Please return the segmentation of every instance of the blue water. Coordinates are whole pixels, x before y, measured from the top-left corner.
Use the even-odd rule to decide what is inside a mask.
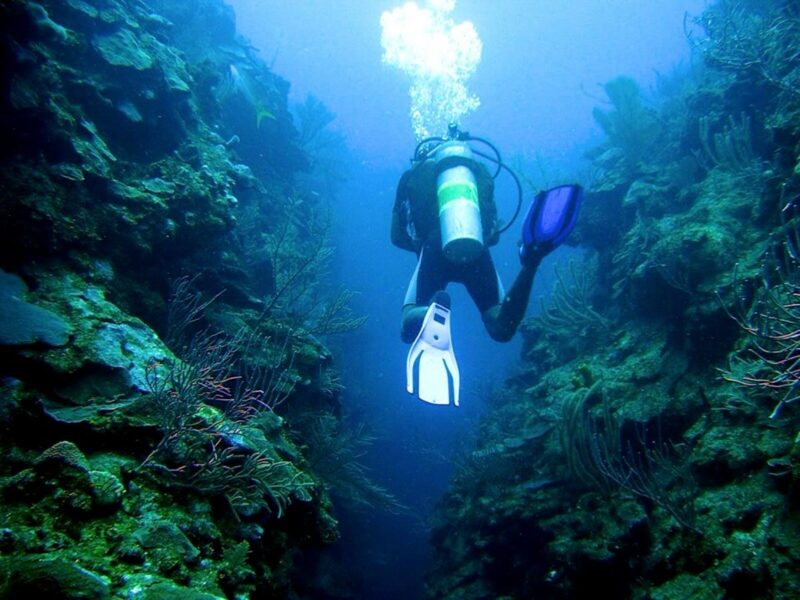
[[[488,393],[516,368],[520,340],[502,345],[489,340],[476,309],[460,286],[453,286],[453,337],[462,376],[461,408],[433,407],[415,400],[405,393],[405,358],[408,348],[399,339],[400,309],[416,257],[389,244],[389,228],[396,181],[407,165],[415,143],[408,116],[408,83],[404,76],[381,63],[379,15],[401,2],[353,0],[230,0],[237,13],[238,29],[259,49],[265,61],[292,84],[290,100],[300,102],[311,92],[338,115],[334,127],[345,136],[353,158],[349,162],[349,179],[336,198],[334,280],[360,293],[352,304],[357,313],[369,316],[367,324],[357,332],[331,340],[346,389],[342,403],[352,422],[365,422],[377,440],[363,459],[373,477],[410,509],[396,516],[378,511],[340,512],[343,536],[333,551],[343,556],[363,598],[419,598],[423,593],[423,577],[432,557],[426,542],[432,510],[448,484],[455,454],[468,448]],[[683,14],[699,15],[706,3],[702,0],[673,0],[658,3],[629,0],[556,2],[459,0],[453,17],[472,20],[484,44],[483,59],[470,83],[483,105],[462,124],[473,133],[491,139],[506,157],[540,158],[548,171],[542,179],[567,171],[577,179],[590,179],[580,156],[600,136],[590,115],[603,98],[601,84],[622,73],[634,77],[646,89],[655,85],[659,73],[668,73],[690,56],[683,29]],[[492,252],[506,286],[510,285],[517,268],[515,226]],[[551,283],[552,264],[563,259],[566,252],[555,254],[539,271],[529,310],[533,311]],[[513,189],[506,183],[497,190],[500,215],[509,217],[514,207]]]

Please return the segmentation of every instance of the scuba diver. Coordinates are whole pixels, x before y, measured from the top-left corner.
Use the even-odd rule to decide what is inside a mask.
[[[525,314],[536,270],[544,257],[560,245],[573,229],[579,212],[582,190],[579,185],[564,185],[539,193],[532,202],[523,223],[520,256],[521,268],[509,291],[505,293],[488,248],[498,243],[500,235],[512,225],[521,208],[522,190],[518,177],[503,162],[497,149],[485,139],[472,136],[452,124],[446,137],[427,137],[417,145],[411,167],[399,179],[393,211],[391,239],[394,246],[417,253],[418,262],[407,291],[402,312],[401,339],[412,344],[407,358],[407,391],[432,404],[458,404],[460,380],[450,335],[450,298],[445,289],[449,282],[462,282],[479,310],[488,333],[495,341],[506,342],[512,338]],[[517,207],[511,221],[501,229],[494,200],[494,180],[504,168],[515,181],[518,193]],[[492,174],[476,157],[482,158],[496,165]],[[477,143],[491,150],[491,154],[473,146]]]

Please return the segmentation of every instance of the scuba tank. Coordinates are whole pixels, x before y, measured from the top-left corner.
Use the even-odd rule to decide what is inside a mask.
[[[465,263],[475,260],[482,252],[484,247],[481,216],[477,184],[473,170],[475,166],[471,150],[467,144],[461,141],[447,141],[436,148],[433,158],[436,164],[437,177],[436,181],[439,218],[442,248],[446,257],[453,262]]]
[[[522,201],[522,187],[515,173],[504,164],[497,149],[491,142],[459,130],[457,124],[450,124],[446,137],[435,136],[421,140],[415,149],[413,162],[432,160],[435,165],[438,208],[442,249],[448,259],[457,263],[468,263],[478,258],[484,250],[483,230],[478,189],[475,175],[478,167],[476,155],[497,165],[492,179],[496,178],[502,169],[506,170],[514,180],[517,190],[517,204],[512,219],[497,232],[502,234],[512,225],[520,210]],[[477,142],[491,149],[491,155],[470,146],[468,142]]]

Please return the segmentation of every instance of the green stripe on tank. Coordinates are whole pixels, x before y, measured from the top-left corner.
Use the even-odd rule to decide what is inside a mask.
[[[479,206],[477,187],[470,182],[455,181],[453,182],[446,182],[440,185],[437,191],[439,210],[440,214],[444,210],[447,204],[455,200],[464,200],[468,201],[476,206]]]
[[[463,198],[455,198],[446,204],[439,212],[440,218],[446,209],[447,210],[453,209],[457,211],[468,211],[479,216],[476,217],[480,220],[480,212],[477,204],[470,200]]]

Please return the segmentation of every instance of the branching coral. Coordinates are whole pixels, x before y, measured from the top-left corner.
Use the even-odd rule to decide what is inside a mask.
[[[602,476],[594,464],[592,448],[594,443],[588,426],[587,405],[600,391],[600,382],[597,382],[589,388],[566,398],[562,405],[562,413],[558,428],[560,444],[569,470],[573,477],[584,484],[605,493],[610,493],[613,488],[608,480]],[[616,438],[611,438],[605,443],[606,447],[610,449]]]
[[[769,417],[777,418],[783,407],[800,399],[800,285],[787,281],[775,288],[762,290],[763,298],[748,314],[734,317],[751,339],[744,361],[747,367],[723,371],[723,377],[727,380],[780,398]]]
[[[298,103],[295,107],[295,112],[297,117],[299,128],[300,142],[301,146],[307,148],[316,142],[319,142],[324,130],[335,120],[335,115],[326,107],[324,103],[309,93],[304,102]]]
[[[275,277],[274,290],[267,302],[263,314],[267,316],[276,313],[291,321],[297,327],[318,335],[338,334],[356,329],[366,321],[366,317],[352,315],[348,306],[356,293],[344,287],[334,294],[328,291],[321,285],[321,276],[334,249],[329,244],[330,215],[326,213],[308,218],[302,225],[297,220],[301,215],[286,219],[283,225],[268,238],[266,244]]]
[[[303,221],[299,198],[289,198],[285,217],[281,222],[281,226],[267,238],[266,244],[275,277],[275,287],[264,312],[269,315],[275,309],[287,314],[294,312],[293,316],[297,317],[297,307],[303,305],[300,300],[305,299],[312,293],[319,281],[319,271],[332,254],[333,250],[328,243],[328,234],[330,227],[330,214],[325,214],[323,218],[307,218]],[[304,310],[310,310],[306,305]]]
[[[356,294],[346,288],[333,292],[324,285],[325,271],[334,250],[330,243],[331,213],[325,199],[306,196],[277,197],[269,206],[252,205],[244,207],[238,225],[242,250],[248,262],[257,269],[261,278],[256,282],[258,290],[264,297],[261,320],[278,318],[290,324],[293,329],[319,335],[340,333],[358,328],[366,319],[350,314],[349,303]]]
[[[282,345],[274,344],[269,337],[241,332],[233,338],[201,331],[181,346],[181,358],[152,364],[146,370],[147,384],[163,437],[142,464],[167,477],[170,484],[188,488],[204,494],[223,495],[237,514],[257,511],[263,508],[274,510],[281,516],[292,495],[305,499],[312,482],[290,463],[279,459],[268,445],[249,440],[245,431],[261,413],[273,410],[291,395],[296,381],[291,374],[293,356],[288,350],[291,346],[291,332]],[[191,280],[179,280],[173,295],[171,317],[176,321],[172,333],[177,341],[184,338],[185,328],[198,322],[209,303],[201,301],[199,295],[191,290]]]
[[[183,360],[172,359],[148,365],[145,371],[147,384],[163,436],[160,442],[147,458],[145,465],[165,448],[179,444],[196,433],[214,429],[219,423],[209,422],[201,416],[200,410],[203,405],[230,395],[225,385],[231,381],[233,371],[234,343],[213,336],[197,335],[193,344],[189,346]]]
[[[351,300],[356,296],[356,292],[342,287],[336,295],[319,304],[319,311],[308,327],[310,333],[317,335],[328,335],[342,333],[357,329],[366,322],[367,316],[352,316],[349,306]]]
[[[244,430],[260,412],[273,409],[288,397],[295,384],[287,375],[292,363],[285,369],[275,367],[243,375],[237,374],[237,352],[242,349],[242,344],[219,337],[200,335],[189,348],[184,360],[152,365],[147,370],[147,379],[156,412],[159,416],[162,439],[142,464],[168,477],[170,484],[190,488],[202,494],[222,494],[237,513],[257,511],[261,507],[275,509],[280,518],[293,493],[303,498],[312,482],[289,462],[279,460],[269,448],[247,442]],[[221,406],[223,410],[212,409],[211,405]]]
[[[356,505],[382,508],[391,512],[400,512],[406,509],[389,491],[372,480],[360,459],[366,453],[366,449],[375,439],[366,434],[362,425],[349,429],[342,429],[337,419],[327,414],[321,414],[311,418],[305,437],[308,441],[308,459],[315,471],[322,477],[332,490],[346,501]]]
[[[255,452],[229,444],[233,434],[226,435],[207,427],[205,431],[195,430],[193,437],[180,451],[181,464],[172,467],[153,462],[147,465],[165,477],[171,485],[187,488],[204,495],[218,495],[225,498],[236,515],[254,514],[264,509],[274,512],[280,519],[293,498],[310,499],[309,491],[313,486],[312,480],[290,462],[276,458],[267,448]]]
[[[615,281],[612,288],[612,297],[616,299],[624,296],[630,282],[630,276],[647,258],[647,252],[651,244],[654,234],[652,220],[643,218],[637,211],[635,223],[625,235],[622,245],[613,257],[614,273]]]
[[[692,494],[696,488],[686,458],[687,449],[665,441],[642,426],[635,427],[635,438],[627,439],[621,422],[613,412],[598,382],[584,392],[567,397],[563,405],[562,420],[559,429],[561,445],[571,474],[581,482],[607,495],[622,491],[650,501],[664,509],[686,528],[695,529]],[[590,402],[600,399],[600,418],[590,416]]]
[[[691,295],[694,293],[695,287],[684,261],[683,257],[674,253],[667,253],[666,255],[659,257],[660,259],[652,265],[663,279],[669,286],[686,294]]]
[[[716,167],[731,173],[748,174],[752,173],[756,163],[757,156],[753,148],[751,136],[751,120],[749,116],[743,113],[738,121],[730,114],[726,124],[719,132],[712,133],[713,123],[711,117],[701,117],[699,121],[700,133],[699,137],[704,152],[696,154],[699,162],[707,168]]]
[[[800,69],[797,65],[800,58],[800,18],[790,2],[768,2],[758,10],[732,0],[722,0],[705,11],[702,17],[693,20],[705,32],[705,37],[699,38],[687,30],[688,39],[710,64],[724,70],[735,72],[751,72],[770,84],[795,96],[800,96]]]
[[[299,143],[308,156],[311,169],[302,177],[309,189],[317,190],[330,197],[336,194],[346,178],[349,164],[347,143],[342,133],[330,127],[336,116],[316,97],[309,93],[303,103],[295,104],[294,111],[299,132]]]
[[[267,220],[256,205],[247,209],[240,220],[241,238],[244,253],[251,264],[259,265],[265,280],[260,282],[261,290],[265,295],[261,319],[278,318],[291,324],[292,328],[319,335],[339,333],[352,330],[364,323],[364,318],[350,315],[349,304],[355,293],[345,288],[334,293],[323,285],[325,270],[334,251],[329,241],[331,222],[330,210],[318,199],[316,205],[310,198],[288,197],[282,203],[270,207],[270,211],[278,214]]]
[[[778,400],[769,418],[777,418],[784,407],[800,399],[800,281],[800,254],[798,250],[799,229],[797,216],[786,218],[793,212],[797,199],[785,203],[782,212],[784,219],[782,240],[776,247],[776,258],[771,261],[776,268],[777,280],[773,281],[765,277],[761,288],[756,291],[755,300],[749,307],[742,304],[733,309],[725,308],[747,335],[747,346],[722,373],[726,380]]]
[[[610,81],[604,85],[604,89],[614,109],[606,111],[597,108],[593,110],[594,119],[607,135],[611,144],[623,150],[628,163],[634,164],[646,158],[649,150],[653,148],[661,132],[661,126],[653,112],[646,107],[642,101],[638,84],[630,78],[622,76]]]
[[[551,296],[549,305],[545,305],[542,299],[540,313],[533,318],[535,325],[542,329],[566,335],[584,335],[589,332],[608,332],[611,326],[610,320],[593,309],[592,299],[595,283],[594,275],[586,261],[577,266],[575,261],[570,261],[568,266],[570,278],[566,279],[558,268],[555,269],[556,283]]]

